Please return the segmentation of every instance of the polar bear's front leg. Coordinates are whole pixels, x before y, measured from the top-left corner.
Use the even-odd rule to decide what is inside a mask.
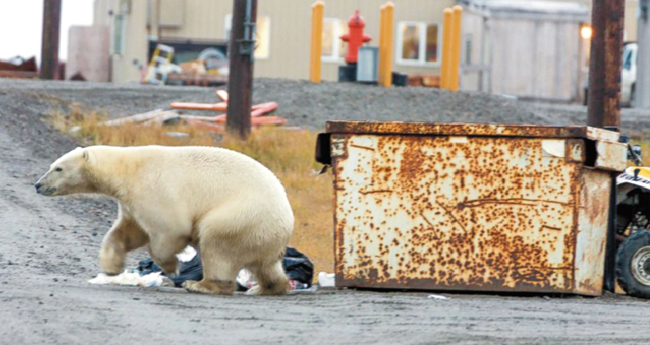
[[[189,238],[184,237],[159,234],[152,234],[149,245],[149,252],[154,262],[168,275],[174,274],[178,274],[178,258],[175,256],[182,251],[189,244]]]
[[[105,274],[110,275],[115,275],[120,274],[124,266],[127,253],[144,245],[149,241],[149,237],[134,220],[120,213],[120,217],[116,220],[111,228],[104,238],[102,244],[99,256],[99,264]]]

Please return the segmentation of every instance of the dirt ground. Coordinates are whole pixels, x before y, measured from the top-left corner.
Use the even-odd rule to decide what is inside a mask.
[[[635,344],[650,343],[650,301],[608,294],[598,298],[547,296],[515,296],[444,293],[448,300],[429,299],[428,293],[321,290],[317,293],[270,298],[241,296],[223,297],[189,294],[177,288],[151,289],[91,285],[86,282],[99,272],[96,258],[101,240],[116,215],[116,206],[113,201],[101,198],[43,198],[35,193],[33,184],[55,158],[76,146],[75,142],[51,129],[42,119],[56,111],[68,111],[73,101],[91,108],[103,108],[113,117],[164,107],[172,100],[212,101],[215,89],[173,87],[159,88],[128,85],[19,81],[0,80],[0,344],[83,343],[123,344],[194,343],[381,344],[531,344]],[[256,81],[256,101],[279,101],[278,115],[288,117],[293,125],[320,129],[326,119],[356,119],[523,122],[546,124],[582,124],[586,110],[579,106],[525,104],[494,96],[455,94],[434,90],[404,88],[392,90],[327,83],[315,86],[306,83],[277,80]],[[650,133],[650,114],[636,110],[624,110],[623,129],[639,134]],[[137,252],[127,264],[132,268],[145,253]]]

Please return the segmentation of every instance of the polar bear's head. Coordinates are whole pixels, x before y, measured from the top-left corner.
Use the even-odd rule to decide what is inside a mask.
[[[48,171],[37,181],[35,185],[37,193],[46,196],[58,196],[79,193],[90,192],[91,187],[91,183],[88,178],[87,165],[89,161],[89,153],[87,149],[78,147],[64,155],[52,163]]]

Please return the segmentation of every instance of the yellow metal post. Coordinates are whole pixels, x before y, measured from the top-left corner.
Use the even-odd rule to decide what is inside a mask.
[[[381,35],[383,38],[383,53],[380,53],[380,75],[383,75],[383,79],[379,81],[381,86],[388,87],[392,86],[392,67],[393,45],[394,12],[395,5],[391,2],[387,2],[383,7]]]
[[[314,83],[321,83],[321,66],[322,44],[323,21],[324,9],[324,2],[320,1],[316,1],[312,6],[312,18],[310,60],[310,80]]]
[[[443,33],[442,57],[441,68],[441,89],[449,89],[450,69],[451,47],[452,16],[452,10],[448,8],[444,10]]]
[[[461,35],[462,13],[463,11],[461,6],[454,6],[452,18],[451,48],[450,67],[449,90],[456,92],[459,90],[460,66],[461,44]]]
[[[383,66],[385,65],[385,42],[386,38],[385,29],[386,22],[385,24],[386,12],[385,5],[382,5],[380,9],[380,26],[379,49],[379,55],[378,78],[378,84],[383,86],[385,77],[385,70]]]

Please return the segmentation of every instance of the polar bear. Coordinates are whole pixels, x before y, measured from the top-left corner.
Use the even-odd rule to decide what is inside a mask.
[[[119,206],[119,216],[103,239],[99,257],[100,266],[107,275],[121,274],[127,252],[146,245],[153,260],[168,274],[177,274],[178,264],[176,255],[189,244],[196,248],[202,261],[204,276],[202,281],[188,281],[182,286],[192,292],[219,294],[232,294],[236,288],[235,279],[241,268],[246,268],[253,274],[258,284],[249,294],[271,295],[284,294],[289,290],[288,279],[283,271],[281,260],[294,228],[294,215],[284,187],[274,174],[260,163],[245,155],[226,149],[210,147],[176,147],[154,146],[128,147],[92,146],[84,148],[77,148],[57,159],[35,185],[37,193],[46,196],[59,196],[80,193],[96,193],[115,198]]]

